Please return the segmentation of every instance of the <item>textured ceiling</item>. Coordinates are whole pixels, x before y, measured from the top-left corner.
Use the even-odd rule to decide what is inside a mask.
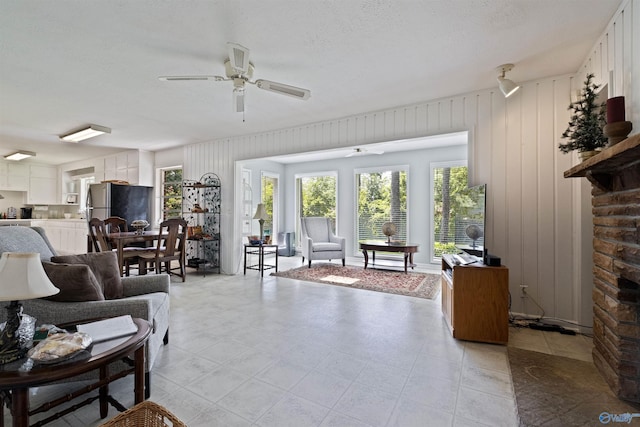
[[[231,136],[249,134],[327,120],[489,88],[496,86],[496,66],[510,61],[517,66],[507,76],[517,82],[575,72],[622,1],[618,0],[306,0],[236,0],[220,1],[136,0],[68,1],[0,0],[0,156],[20,147],[38,152],[37,161],[57,164],[130,148],[156,150]],[[223,74],[228,40],[250,48],[255,77],[311,89],[311,99],[303,101],[248,86],[246,115],[231,112],[232,82],[161,82],[159,75]],[[78,144],[61,143],[57,135],[89,123],[111,127],[113,133]]]

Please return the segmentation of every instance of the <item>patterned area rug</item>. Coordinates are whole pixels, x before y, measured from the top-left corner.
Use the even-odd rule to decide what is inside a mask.
[[[440,288],[440,275],[410,272],[406,274],[402,271],[379,270],[368,268],[349,266],[342,267],[341,265],[324,263],[315,263],[310,267],[306,266],[270,274],[275,276],[301,280],[369,290],[388,293],[431,299],[436,297]]]

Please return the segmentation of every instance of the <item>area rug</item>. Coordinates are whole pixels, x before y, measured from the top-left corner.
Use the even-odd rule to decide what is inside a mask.
[[[574,359],[515,348],[507,347],[508,355],[521,426],[599,426],[613,421],[616,414],[626,418],[630,414],[640,414],[640,406],[622,401],[615,396],[592,363]],[[634,418],[631,423],[640,423],[640,418]]]
[[[300,280],[369,290],[428,299],[435,299],[440,287],[440,276],[436,274],[383,270],[350,266],[342,266],[337,264],[321,263],[315,263],[310,267],[306,266],[270,274],[275,276]]]

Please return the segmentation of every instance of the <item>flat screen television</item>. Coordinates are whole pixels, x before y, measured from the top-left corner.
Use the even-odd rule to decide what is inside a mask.
[[[455,233],[454,242],[456,248],[471,255],[484,258],[485,241],[484,237],[486,224],[486,184],[482,184],[463,189],[458,191],[459,201],[464,208],[454,219]]]

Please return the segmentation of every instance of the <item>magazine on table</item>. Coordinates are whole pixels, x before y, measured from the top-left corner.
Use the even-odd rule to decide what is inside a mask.
[[[78,325],[76,329],[80,332],[84,332],[90,335],[94,343],[113,339],[135,334],[138,329],[130,314]]]

